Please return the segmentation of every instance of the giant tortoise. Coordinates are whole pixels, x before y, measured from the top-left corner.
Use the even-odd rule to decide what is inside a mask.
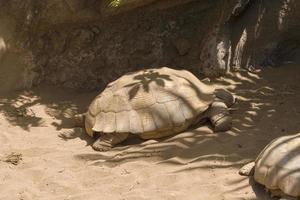
[[[300,133],[296,134],[297,135],[283,136],[278,138],[274,140],[268,145],[264,148],[255,161],[248,164],[242,167],[239,172],[241,175],[254,176],[254,180],[259,183],[265,186],[272,196],[280,197],[282,199],[289,200],[293,200],[300,199]]]
[[[92,145],[95,150],[102,151],[106,151],[125,140],[129,134],[135,134],[144,139],[159,138],[182,132],[194,124],[199,123],[205,118],[210,120],[214,127],[215,131],[225,131],[231,128],[232,119],[229,115],[228,109],[235,101],[231,93],[225,90],[215,90],[210,86],[206,85],[198,79],[191,73],[185,70],[176,70],[165,67],[161,68],[143,70],[126,74],[108,85],[104,91],[96,97],[90,105],[86,113],[77,115],[75,117],[76,124],[83,124],[88,135],[93,136],[97,135],[100,136]]]

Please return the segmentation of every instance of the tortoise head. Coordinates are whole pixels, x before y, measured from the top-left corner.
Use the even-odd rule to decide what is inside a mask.
[[[84,113],[82,114],[76,114],[74,117],[74,121],[75,127],[80,127],[85,129],[88,135],[92,136],[93,137],[92,123],[90,118],[92,118],[87,114],[89,113]]]
[[[84,127],[85,116],[85,112],[84,114],[78,114],[74,115],[73,119],[74,117],[74,123],[75,127]]]

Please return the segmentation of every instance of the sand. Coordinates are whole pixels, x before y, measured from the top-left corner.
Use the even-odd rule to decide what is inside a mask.
[[[94,151],[90,145],[93,140],[84,134],[81,129],[72,129],[71,114],[84,111],[91,100],[97,93],[93,92],[73,91],[44,86],[30,90],[6,94],[1,97],[0,108],[0,200],[29,200],[33,199],[44,200],[65,200],[128,199],[133,200],[154,199],[171,200],[175,199],[202,200],[238,200],[270,199],[263,188],[247,178],[238,175],[238,169],[244,164],[254,159],[263,147],[272,139],[282,135],[300,133],[300,84],[300,66],[291,65],[274,68],[266,68],[254,73],[244,72],[238,72],[213,81],[215,87],[227,86],[238,98],[238,103],[231,109],[234,122],[232,130],[222,133],[213,133],[210,126],[206,125],[165,139],[143,141],[134,137],[130,138],[126,143],[117,147],[111,151],[103,153]],[[15,163],[5,161],[6,156],[14,153],[20,156]]]

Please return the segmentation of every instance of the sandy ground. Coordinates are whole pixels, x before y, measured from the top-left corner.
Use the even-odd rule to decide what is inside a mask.
[[[277,68],[268,68],[256,73],[238,73],[215,81],[216,88],[224,85],[237,95],[239,100],[233,109],[234,126],[232,130],[224,133],[213,133],[209,126],[203,126],[172,137],[157,141],[153,140],[143,141],[133,137],[128,140],[125,145],[121,145],[110,152],[103,153],[95,152],[90,145],[92,141],[79,129],[75,129],[75,133],[70,132],[72,124],[70,118],[73,113],[84,111],[86,107],[96,93],[85,93],[81,91],[68,91],[55,88],[43,87],[29,91],[7,94],[1,97],[0,108],[0,159],[0,199],[6,200],[57,199],[61,200],[118,199],[122,200],[129,199],[160,199],[169,200],[178,199],[201,200],[270,199],[265,193],[263,187],[257,185],[247,178],[238,175],[238,170],[243,164],[253,160],[262,148],[272,139],[282,135],[299,133],[300,129],[300,84],[300,66],[284,66]],[[23,155],[17,166],[5,161],[5,156],[13,152]]]

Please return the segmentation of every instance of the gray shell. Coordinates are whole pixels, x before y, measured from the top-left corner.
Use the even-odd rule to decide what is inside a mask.
[[[188,71],[182,70],[175,70],[164,67],[157,69],[150,69],[124,75],[115,81],[109,84],[103,92],[95,98],[89,107],[85,123],[87,132],[91,137],[94,132],[100,132],[109,133],[120,132],[138,134],[146,139],[164,136],[183,131],[202,113],[209,107],[214,98],[213,89],[204,84]]]

